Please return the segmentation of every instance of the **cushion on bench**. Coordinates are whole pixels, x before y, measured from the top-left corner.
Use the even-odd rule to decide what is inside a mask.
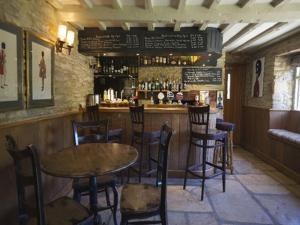
[[[281,140],[282,141],[287,142],[293,144],[299,145],[300,147],[300,134],[295,132],[287,131],[289,130],[279,129],[269,129],[268,132],[271,136]]]

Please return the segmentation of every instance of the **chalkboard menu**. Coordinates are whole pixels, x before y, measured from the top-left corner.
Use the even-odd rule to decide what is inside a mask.
[[[214,45],[211,40],[215,41],[217,39],[222,39],[221,33],[217,30],[209,29],[205,31],[192,30],[190,31],[180,31],[176,32],[168,30],[169,31],[161,31],[163,30],[155,31],[136,30],[130,31],[118,31],[110,30],[106,31],[94,30],[80,30],[78,34],[79,42],[78,49],[80,53],[86,54],[110,52],[123,53],[129,53],[154,54],[161,53],[165,54],[174,53],[180,53],[183,55],[186,53],[202,53],[212,49],[210,45]],[[212,35],[216,38],[207,40],[207,37],[211,37]],[[221,45],[219,50],[214,52],[221,52]]]
[[[183,68],[182,71],[182,81],[186,84],[204,84],[217,85],[221,85],[222,83],[222,69],[220,68]]]

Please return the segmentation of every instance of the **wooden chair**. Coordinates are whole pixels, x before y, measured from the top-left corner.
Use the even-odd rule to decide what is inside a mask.
[[[97,104],[93,106],[87,106],[86,109],[87,116],[89,121],[100,121],[99,109],[99,105]],[[108,141],[111,142],[121,143],[122,137],[123,129],[119,128],[115,129],[109,129],[108,132]]]
[[[158,144],[159,142],[160,131],[150,131],[146,132],[144,122],[145,124],[144,115],[144,107],[143,105],[141,106],[131,106],[130,108],[131,124],[132,133],[131,131],[131,145],[134,146],[138,146],[140,151],[139,152],[139,159],[135,165],[129,168],[128,173],[128,181],[129,179],[131,170],[138,174],[139,183],[141,183],[142,172],[143,168],[143,159],[144,147],[144,143],[146,143],[148,152],[148,170],[146,174],[146,175],[150,175],[157,171],[152,169],[152,163],[153,161],[156,165],[157,163],[157,159],[153,158],[151,155],[151,147]],[[135,167],[137,166],[138,168]]]
[[[43,199],[42,180],[38,154],[36,149],[33,145],[29,146],[23,150],[19,150],[14,140],[11,136],[6,136],[7,150],[13,159],[15,167],[17,185],[18,203],[18,217],[20,225],[58,225],[56,224],[65,225],[71,225],[78,224],[76,225],[92,224],[92,218],[88,209],[79,203],[68,197],[61,197],[45,205]],[[27,209],[28,203],[26,197],[26,187],[33,186],[34,190],[36,207],[32,213]]]
[[[102,120],[98,121],[80,122],[72,121],[74,140],[74,144],[77,145],[89,143],[108,143],[108,120]],[[104,175],[106,176],[101,176],[97,178],[97,182],[98,192],[105,192],[107,206],[99,208],[98,210],[101,211],[109,209],[112,211],[113,216],[114,224],[117,225],[117,216],[116,216],[118,204],[118,192],[116,187],[115,176],[109,175]],[[79,202],[80,202],[82,196],[89,195],[89,180],[82,178],[80,179],[74,179],[73,183],[73,187],[74,193],[73,198]],[[113,205],[111,204],[109,196],[108,188],[112,189],[114,196]],[[80,131],[82,133],[87,133],[84,135],[80,135]],[[92,130],[94,132],[89,132]]]
[[[201,200],[202,201],[204,197],[204,192],[205,180],[214,177],[218,175],[222,175],[223,191],[225,193],[225,180],[226,170],[225,166],[226,162],[227,142],[227,133],[223,131],[213,129],[209,129],[209,123],[210,105],[207,106],[201,106],[203,107],[193,106],[188,108],[189,117],[190,133],[190,138],[188,151],[186,165],[184,181],[183,189],[186,189],[187,175],[190,174],[201,179],[202,179]],[[196,164],[190,165],[190,158],[192,149],[192,145],[198,147],[202,150],[202,161],[201,165],[202,169],[202,175],[197,174],[199,165]],[[223,155],[222,162],[222,167],[207,161],[207,150],[211,149],[214,151],[222,146]],[[222,171],[211,176],[206,176],[206,165],[209,165]],[[213,143],[214,144],[210,144],[209,141]]]
[[[163,125],[160,132],[158,161],[157,165],[156,182],[156,186],[147,184],[128,184],[124,186],[122,191],[120,208],[121,214],[121,225],[134,224],[155,224],[160,223],[164,225],[168,225],[167,216],[167,198],[166,200],[167,187],[168,156],[170,139],[172,135],[172,129],[166,125]],[[160,215],[160,220],[153,221],[143,220],[156,215]],[[130,220],[134,220],[134,222],[130,222]]]

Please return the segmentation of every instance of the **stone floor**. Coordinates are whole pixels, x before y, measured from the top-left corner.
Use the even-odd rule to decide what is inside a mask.
[[[204,201],[200,202],[200,197],[201,189],[197,180],[190,180],[187,190],[182,189],[183,179],[169,179],[168,192],[168,211],[169,225],[258,225],[262,224],[267,225],[271,224],[292,225],[300,225],[300,185],[287,177],[275,169],[241,148],[235,148],[234,153],[234,163],[235,169],[233,175],[227,175],[227,181],[226,192],[222,193],[222,186],[220,178],[211,179],[206,182],[205,197]],[[110,211],[101,212],[104,221],[109,225],[113,224]],[[99,201],[103,200],[100,195]]]

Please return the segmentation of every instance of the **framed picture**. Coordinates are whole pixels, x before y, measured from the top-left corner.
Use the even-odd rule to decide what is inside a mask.
[[[28,108],[39,107],[43,107],[50,106],[54,105],[53,80],[54,68],[54,45],[46,40],[42,39],[31,33],[27,32],[27,51],[28,81]]]
[[[262,97],[263,95],[263,88],[264,70],[264,65],[265,59],[264,57],[258,59],[253,62],[253,68],[252,85],[252,97]]]
[[[22,85],[23,57],[23,45],[22,47],[23,40],[22,29],[13,25],[8,24],[0,22],[0,111],[6,111],[19,109],[23,108]]]

